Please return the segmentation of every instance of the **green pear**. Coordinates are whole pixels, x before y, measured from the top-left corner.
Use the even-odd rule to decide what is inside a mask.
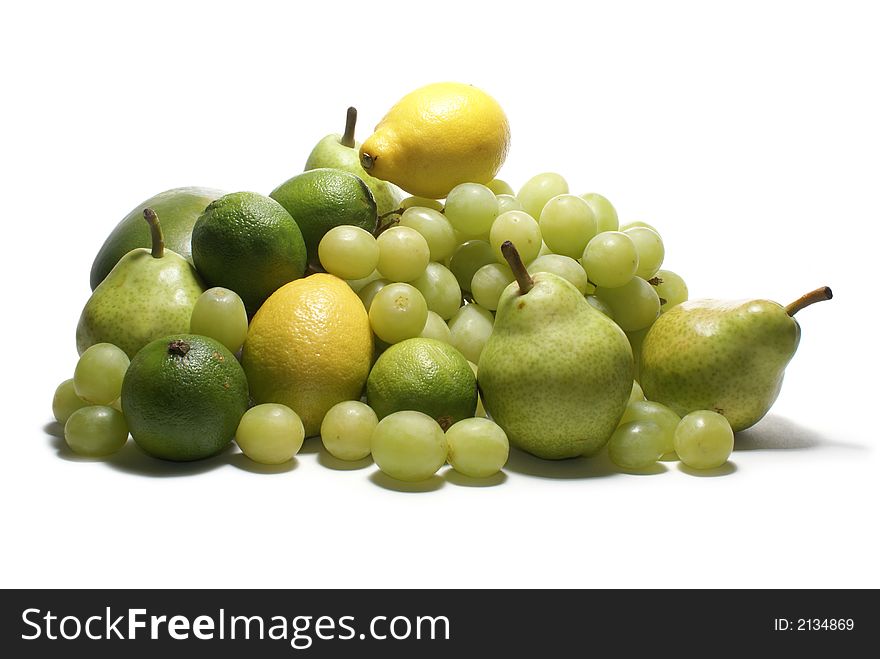
[[[152,249],[140,248],[132,250],[121,258],[94,291],[84,307],[76,331],[77,350],[81,354],[91,345],[104,342],[113,344],[122,349],[131,359],[145,345],[155,339],[172,334],[188,333],[191,313],[196,301],[206,288],[192,264],[180,255],[164,248],[164,239],[157,215],[152,209],[148,208],[142,212],[151,229]]]
[[[152,208],[162,219],[162,229],[166,247],[191,260],[191,232],[197,219],[209,204],[226,193],[216,189],[200,187],[183,187],[169,190],[157,194],[138,205],[124,217],[108,236],[96,256],[91,267],[90,280],[91,289],[94,290],[123,256],[133,249],[140,247],[150,247],[151,243],[150,229],[143,222],[143,208]]]
[[[793,316],[805,306],[833,297],[830,288],[823,287],[804,296],[786,307],[764,299],[731,301],[697,300],[684,302],[663,313],[649,330],[641,347],[640,383],[647,398],[668,406],[681,416],[697,410],[713,410],[726,417],[735,432],[756,424],[767,412],[779,394],[786,366],[795,354],[800,338],[800,326]]]
[[[516,277],[501,295],[492,333],[480,357],[478,368],[478,383],[485,410],[506,432],[512,445],[542,458],[557,459],[593,454],[604,446],[616,428],[627,404],[632,388],[633,361],[630,346],[625,334],[613,321],[589,304],[575,286],[557,275],[540,272],[530,276],[512,245],[508,240],[501,248]]]
[[[364,181],[370,189],[376,201],[378,214],[385,215],[399,208],[401,196],[396,187],[389,183],[370,176],[361,166],[359,153],[360,143],[354,140],[357,111],[352,106],[348,110],[344,134],[330,134],[319,141],[310,154],[305,165],[305,171],[320,168],[331,168],[340,169],[356,175]]]

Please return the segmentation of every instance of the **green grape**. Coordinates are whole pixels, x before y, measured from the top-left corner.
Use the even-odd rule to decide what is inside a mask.
[[[643,401],[645,400],[645,396],[641,387],[639,383],[635,380],[633,380],[633,384],[631,392],[628,403]]]
[[[370,323],[374,333],[385,342],[393,344],[409,338],[417,337],[425,326],[428,311],[425,299],[421,292],[410,284],[402,283],[391,283],[380,289],[373,298],[368,311]]]
[[[341,225],[331,228],[321,239],[318,248],[318,255],[321,264],[327,272],[343,279],[360,279],[369,276],[377,267],[379,259],[379,246],[375,237],[370,233],[360,227],[349,225]]]
[[[551,198],[561,194],[567,194],[569,190],[568,184],[561,175],[554,173],[542,173],[531,178],[522,186],[516,196],[524,208],[525,212],[535,218],[539,217],[544,206]]]
[[[104,405],[110,404],[120,396],[124,376],[130,361],[126,353],[118,347],[109,343],[99,343],[91,346],[82,353],[76,365],[73,379],[76,395],[85,401],[93,404]]]
[[[655,289],[661,301],[661,312],[664,312],[688,299],[688,289],[684,280],[677,274],[669,270],[662,269],[657,271],[651,283],[658,282],[655,284]]]
[[[483,405],[482,398],[481,394],[478,393],[478,398],[477,405],[474,417],[487,417],[487,414]],[[473,372],[476,378],[478,374],[478,367],[474,362],[468,361],[468,363],[471,368]]]
[[[404,226],[395,226],[382,232],[377,239],[379,254],[377,269],[383,277],[396,282],[407,282],[417,278],[422,274],[430,261],[430,251],[426,240],[419,232],[412,228]]]
[[[405,210],[414,207],[426,208],[438,211],[443,211],[443,205],[439,200],[415,196],[411,196],[402,200],[400,207]]]
[[[406,210],[401,217],[399,224],[416,230],[424,237],[428,245],[431,261],[441,262],[450,257],[458,244],[453,226],[443,214],[433,209],[418,207],[413,207]]]
[[[471,291],[476,302],[483,307],[492,311],[496,310],[502,292],[515,278],[508,264],[492,263],[480,268],[474,275],[471,285]]]
[[[452,345],[452,338],[450,329],[444,320],[436,313],[429,310],[428,313],[426,323],[419,336],[423,338],[430,338],[438,340],[448,344]]]
[[[540,272],[547,272],[552,273],[567,280],[577,288],[582,295],[586,293],[588,285],[586,273],[578,262],[570,257],[557,254],[547,254],[539,256],[528,265],[527,269],[530,274],[534,274]]]
[[[552,198],[545,205],[540,215],[539,224],[543,241],[555,253],[576,259],[581,257],[587,244],[597,233],[597,223],[591,207],[581,198],[567,193]]]
[[[477,270],[487,264],[496,262],[495,254],[490,244],[483,240],[468,240],[460,245],[453,254],[449,263],[449,268],[456,278],[462,290],[469,291],[473,277]]]
[[[460,309],[448,322],[452,338],[452,345],[458,349],[468,360],[478,364],[480,356],[494,326],[494,318],[490,312],[477,304],[467,304]]]
[[[128,428],[123,414],[112,407],[101,405],[94,405],[81,408],[73,412],[65,423],[64,432],[65,441],[72,451],[78,454],[90,457],[99,457],[109,455],[119,450],[125,443],[128,437]]]
[[[539,250],[538,257],[539,258],[542,256],[548,255],[552,255],[553,251],[542,241],[541,249]]]
[[[429,310],[433,311],[445,320],[451,318],[461,306],[461,289],[455,276],[445,267],[439,263],[431,262],[421,276],[410,283],[421,292]]]
[[[674,439],[674,449],[682,463],[694,469],[710,469],[719,467],[727,461],[734,447],[734,435],[730,425],[725,417],[713,411],[703,410],[692,412],[683,417],[675,430]]]
[[[359,293],[366,285],[381,278],[381,274],[375,269],[371,274],[364,278],[353,280],[348,280],[346,282],[355,293]]]
[[[248,317],[243,301],[234,291],[221,287],[209,288],[197,298],[190,319],[190,332],[212,338],[218,341],[234,354],[241,348],[246,338],[248,327]]]
[[[499,215],[512,210],[516,210],[523,211],[523,206],[516,197],[508,194],[501,194],[497,196],[498,204],[498,213]]]
[[[635,421],[647,421],[655,423],[661,429],[663,437],[663,455],[674,453],[674,437],[676,428],[680,421],[680,417],[673,411],[662,404],[641,399],[632,401],[632,396],[619,423],[621,425]]]
[[[76,410],[91,405],[77,396],[75,391],[73,379],[69,379],[62,382],[57,388],[53,397],[52,406],[53,415],[59,423],[64,424]]]
[[[611,460],[621,468],[637,470],[647,468],[655,464],[662,456],[664,452],[664,435],[662,429],[657,424],[650,421],[635,421],[620,425],[615,431],[608,442],[608,453]]]
[[[400,411],[391,414],[379,421],[372,433],[371,442],[371,450],[374,460],[381,471],[387,475],[398,480],[412,482],[426,480],[432,476],[445,464],[447,457],[447,443],[440,425],[432,418],[425,414],[415,411]]]
[[[629,236],[635,245],[638,256],[638,267],[635,275],[647,280],[653,277],[662,264],[665,253],[663,242],[659,234],[653,230],[645,227],[633,227],[623,232]]]
[[[596,219],[598,232],[615,231],[619,229],[619,222],[617,212],[609,200],[600,194],[594,193],[588,193],[580,196],[590,205]]]
[[[340,460],[353,461],[360,460],[370,455],[372,434],[378,422],[378,418],[372,408],[360,401],[344,401],[333,406],[326,414],[322,422],[320,432],[323,445],[330,454]]]
[[[632,279],[638,268],[638,255],[635,244],[629,236],[624,233],[615,231],[598,233],[588,244],[584,251],[582,258],[582,265],[588,277],[596,286],[610,288],[622,286]]]
[[[610,306],[593,294],[591,294],[586,296],[586,301],[597,310],[607,316],[609,319],[614,320],[613,313]]]
[[[524,263],[528,264],[538,256],[542,245],[541,231],[537,222],[528,214],[522,211],[509,211],[496,218],[491,227],[489,238],[497,263],[507,263],[501,251],[501,245],[508,240],[512,242]]]
[[[448,447],[448,461],[457,472],[473,478],[487,478],[499,472],[507,461],[509,453],[509,443],[506,433],[494,422],[486,418],[477,417],[464,419],[452,425],[446,432],[446,439]]]
[[[644,280],[638,277],[633,277],[626,285],[614,288],[597,288],[596,296],[610,306],[615,322],[626,332],[632,332],[649,327],[656,319],[659,314],[660,304],[658,296],[653,287]]]
[[[653,226],[647,223],[640,221],[632,221],[619,226],[619,231],[624,232],[637,227],[646,228],[656,232],[659,236],[659,231]]]
[[[365,285],[358,293],[359,297],[363,303],[366,310],[369,311],[372,302],[378,292],[391,283],[389,280],[379,278]]]
[[[455,229],[465,236],[473,238],[483,236],[488,232],[498,214],[498,201],[493,192],[485,186],[477,183],[463,183],[452,189],[447,196],[444,213]]]
[[[495,178],[485,185],[497,196],[504,195],[513,196],[514,192],[511,186],[503,180]]]
[[[283,404],[271,403],[263,403],[248,409],[242,417],[235,434],[235,440],[242,452],[254,462],[271,465],[285,463],[292,459],[303,445],[305,433],[301,419],[292,409]]]

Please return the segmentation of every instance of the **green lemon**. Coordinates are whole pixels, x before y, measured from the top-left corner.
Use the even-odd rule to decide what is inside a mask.
[[[276,200],[251,192],[239,192],[226,195],[208,205],[193,227],[192,238],[192,255],[196,268],[210,286],[231,289],[241,297],[251,317],[264,301],[281,286],[303,276],[306,265],[306,250],[299,227],[287,211]]]
[[[307,171],[290,179],[276,188],[269,196],[282,205],[298,224],[303,236],[311,264],[318,265],[318,246],[325,233],[335,226],[344,225],[355,225],[371,233],[375,231],[378,220],[376,203],[372,193],[364,181],[353,174],[338,169],[321,168]]]
[[[477,389],[474,374],[466,359],[457,349],[439,340],[424,338],[411,338],[390,346],[378,359],[372,369],[367,381],[367,401],[380,419],[394,412],[406,410],[419,411],[432,417],[445,429],[460,420],[474,416],[477,404]]]
[[[181,334],[158,339],[146,345],[133,358],[123,381],[122,394],[122,409],[132,437],[144,451],[157,458],[176,461],[188,461],[211,457],[229,444],[248,405],[248,387],[244,372],[235,357],[220,343],[207,337],[189,334]]]

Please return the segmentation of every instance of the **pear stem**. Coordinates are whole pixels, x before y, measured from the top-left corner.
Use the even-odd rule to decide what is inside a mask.
[[[806,307],[818,302],[829,300],[833,297],[831,287],[825,286],[808,293],[804,295],[785,307],[786,312],[789,316],[793,316],[799,311]]]
[[[149,224],[151,235],[151,254],[153,258],[163,258],[165,246],[163,233],[156,212],[150,208],[145,208],[143,212],[144,218]]]
[[[518,252],[512,242],[508,240],[502,243],[501,250],[513,273],[519,286],[519,295],[526,294],[532,289],[534,282],[527,270]]]
[[[357,111],[355,107],[349,107],[347,111],[345,129],[340,142],[344,147],[353,148],[355,145],[355,141],[354,137],[357,118]]]

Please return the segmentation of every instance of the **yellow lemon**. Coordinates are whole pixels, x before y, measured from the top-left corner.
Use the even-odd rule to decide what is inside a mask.
[[[252,319],[242,353],[242,363],[254,403],[281,403],[293,409],[302,419],[306,437],[317,435],[325,413],[338,402],[360,399],[372,363],[373,341],[367,314],[361,301],[344,281],[331,275],[321,273],[291,282],[281,287],[267,299]]]
[[[509,149],[510,131],[506,115],[495,99],[476,87],[462,83],[446,82],[427,85],[407,94],[387,113],[360,149],[361,164],[371,176],[391,182],[413,195],[430,198],[444,198],[454,186],[465,182],[489,183],[500,169],[506,158]]]

